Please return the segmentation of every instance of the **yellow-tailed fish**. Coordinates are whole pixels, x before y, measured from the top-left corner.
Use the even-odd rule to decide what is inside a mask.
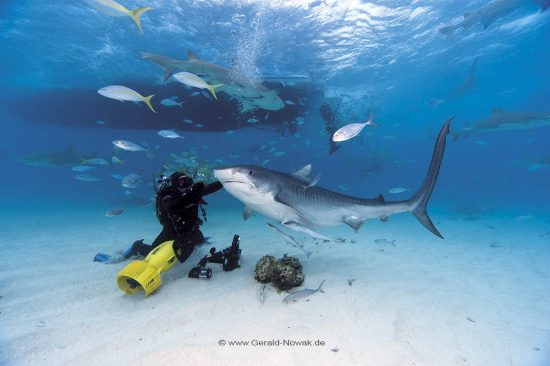
[[[112,85],[99,89],[98,92],[99,94],[109,98],[114,99],[121,101],[126,101],[143,102],[155,113],[156,113],[151,104],[151,98],[155,95],[151,95],[146,97],[131,89],[123,86],[117,85]]]
[[[112,16],[130,16],[133,20],[137,26],[139,30],[143,33],[140,21],[140,17],[146,12],[154,8],[148,7],[141,7],[134,10],[130,10],[118,3],[112,0],[86,0],[87,3],[95,9],[107,15]]]
[[[202,89],[208,89],[215,99],[218,99],[214,90],[224,84],[211,85],[205,82],[203,79],[196,75],[189,72],[177,72],[173,77],[179,82],[191,87],[196,87]]]

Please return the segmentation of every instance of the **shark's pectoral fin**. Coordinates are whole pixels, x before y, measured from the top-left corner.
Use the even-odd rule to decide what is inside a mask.
[[[251,208],[245,205],[243,208],[242,215],[242,216],[245,221],[252,215],[253,211]]]
[[[297,224],[307,228],[312,228],[313,226],[312,222],[303,214],[291,206],[289,202],[288,202],[280,195],[274,197],[274,201],[275,201],[286,206],[286,210],[288,210],[287,214],[282,217],[281,224],[285,225],[290,224]]]
[[[366,220],[362,218],[355,216],[348,216],[344,218],[343,222],[349,226],[354,230],[357,232]]]

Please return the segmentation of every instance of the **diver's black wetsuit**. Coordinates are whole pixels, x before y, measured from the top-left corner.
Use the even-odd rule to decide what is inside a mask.
[[[166,241],[174,240],[173,247],[179,261],[184,262],[191,254],[196,244],[204,243],[204,237],[200,229],[203,222],[198,215],[199,207],[206,204],[202,197],[220,190],[223,186],[217,181],[206,186],[203,182],[193,183],[192,179],[181,173],[177,172],[166,178],[162,182],[156,196],[156,215],[163,228],[151,245],[144,244],[142,240],[136,241],[128,254],[130,256],[138,253],[145,256],[154,248]]]

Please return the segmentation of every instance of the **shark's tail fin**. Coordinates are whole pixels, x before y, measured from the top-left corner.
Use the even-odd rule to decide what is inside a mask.
[[[442,236],[432,222],[426,211],[426,207],[436,182],[439,172],[444,153],[446,142],[446,137],[449,133],[450,122],[455,118],[452,117],[446,121],[439,133],[434,149],[430,166],[428,172],[422,185],[413,197],[409,198],[410,209],[409,209],[416,218],[430,231],[438,237],[443,238]]]
[[[143,33],[142,26],[141,28],[140,18],[144,13],[153,9],[154,8],[148,7],[142,7],[131,11],[129,11],[129,15],[133,20],[137,26],[141,33]]]

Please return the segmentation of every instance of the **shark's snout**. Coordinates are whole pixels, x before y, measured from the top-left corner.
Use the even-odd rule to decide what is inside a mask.
[[[231,168],[220,168],[218,169],[214,169],[214,175],[217,179],[223,183],[224,181],[232,179],[230,178],[235,175],[235,169]]]

